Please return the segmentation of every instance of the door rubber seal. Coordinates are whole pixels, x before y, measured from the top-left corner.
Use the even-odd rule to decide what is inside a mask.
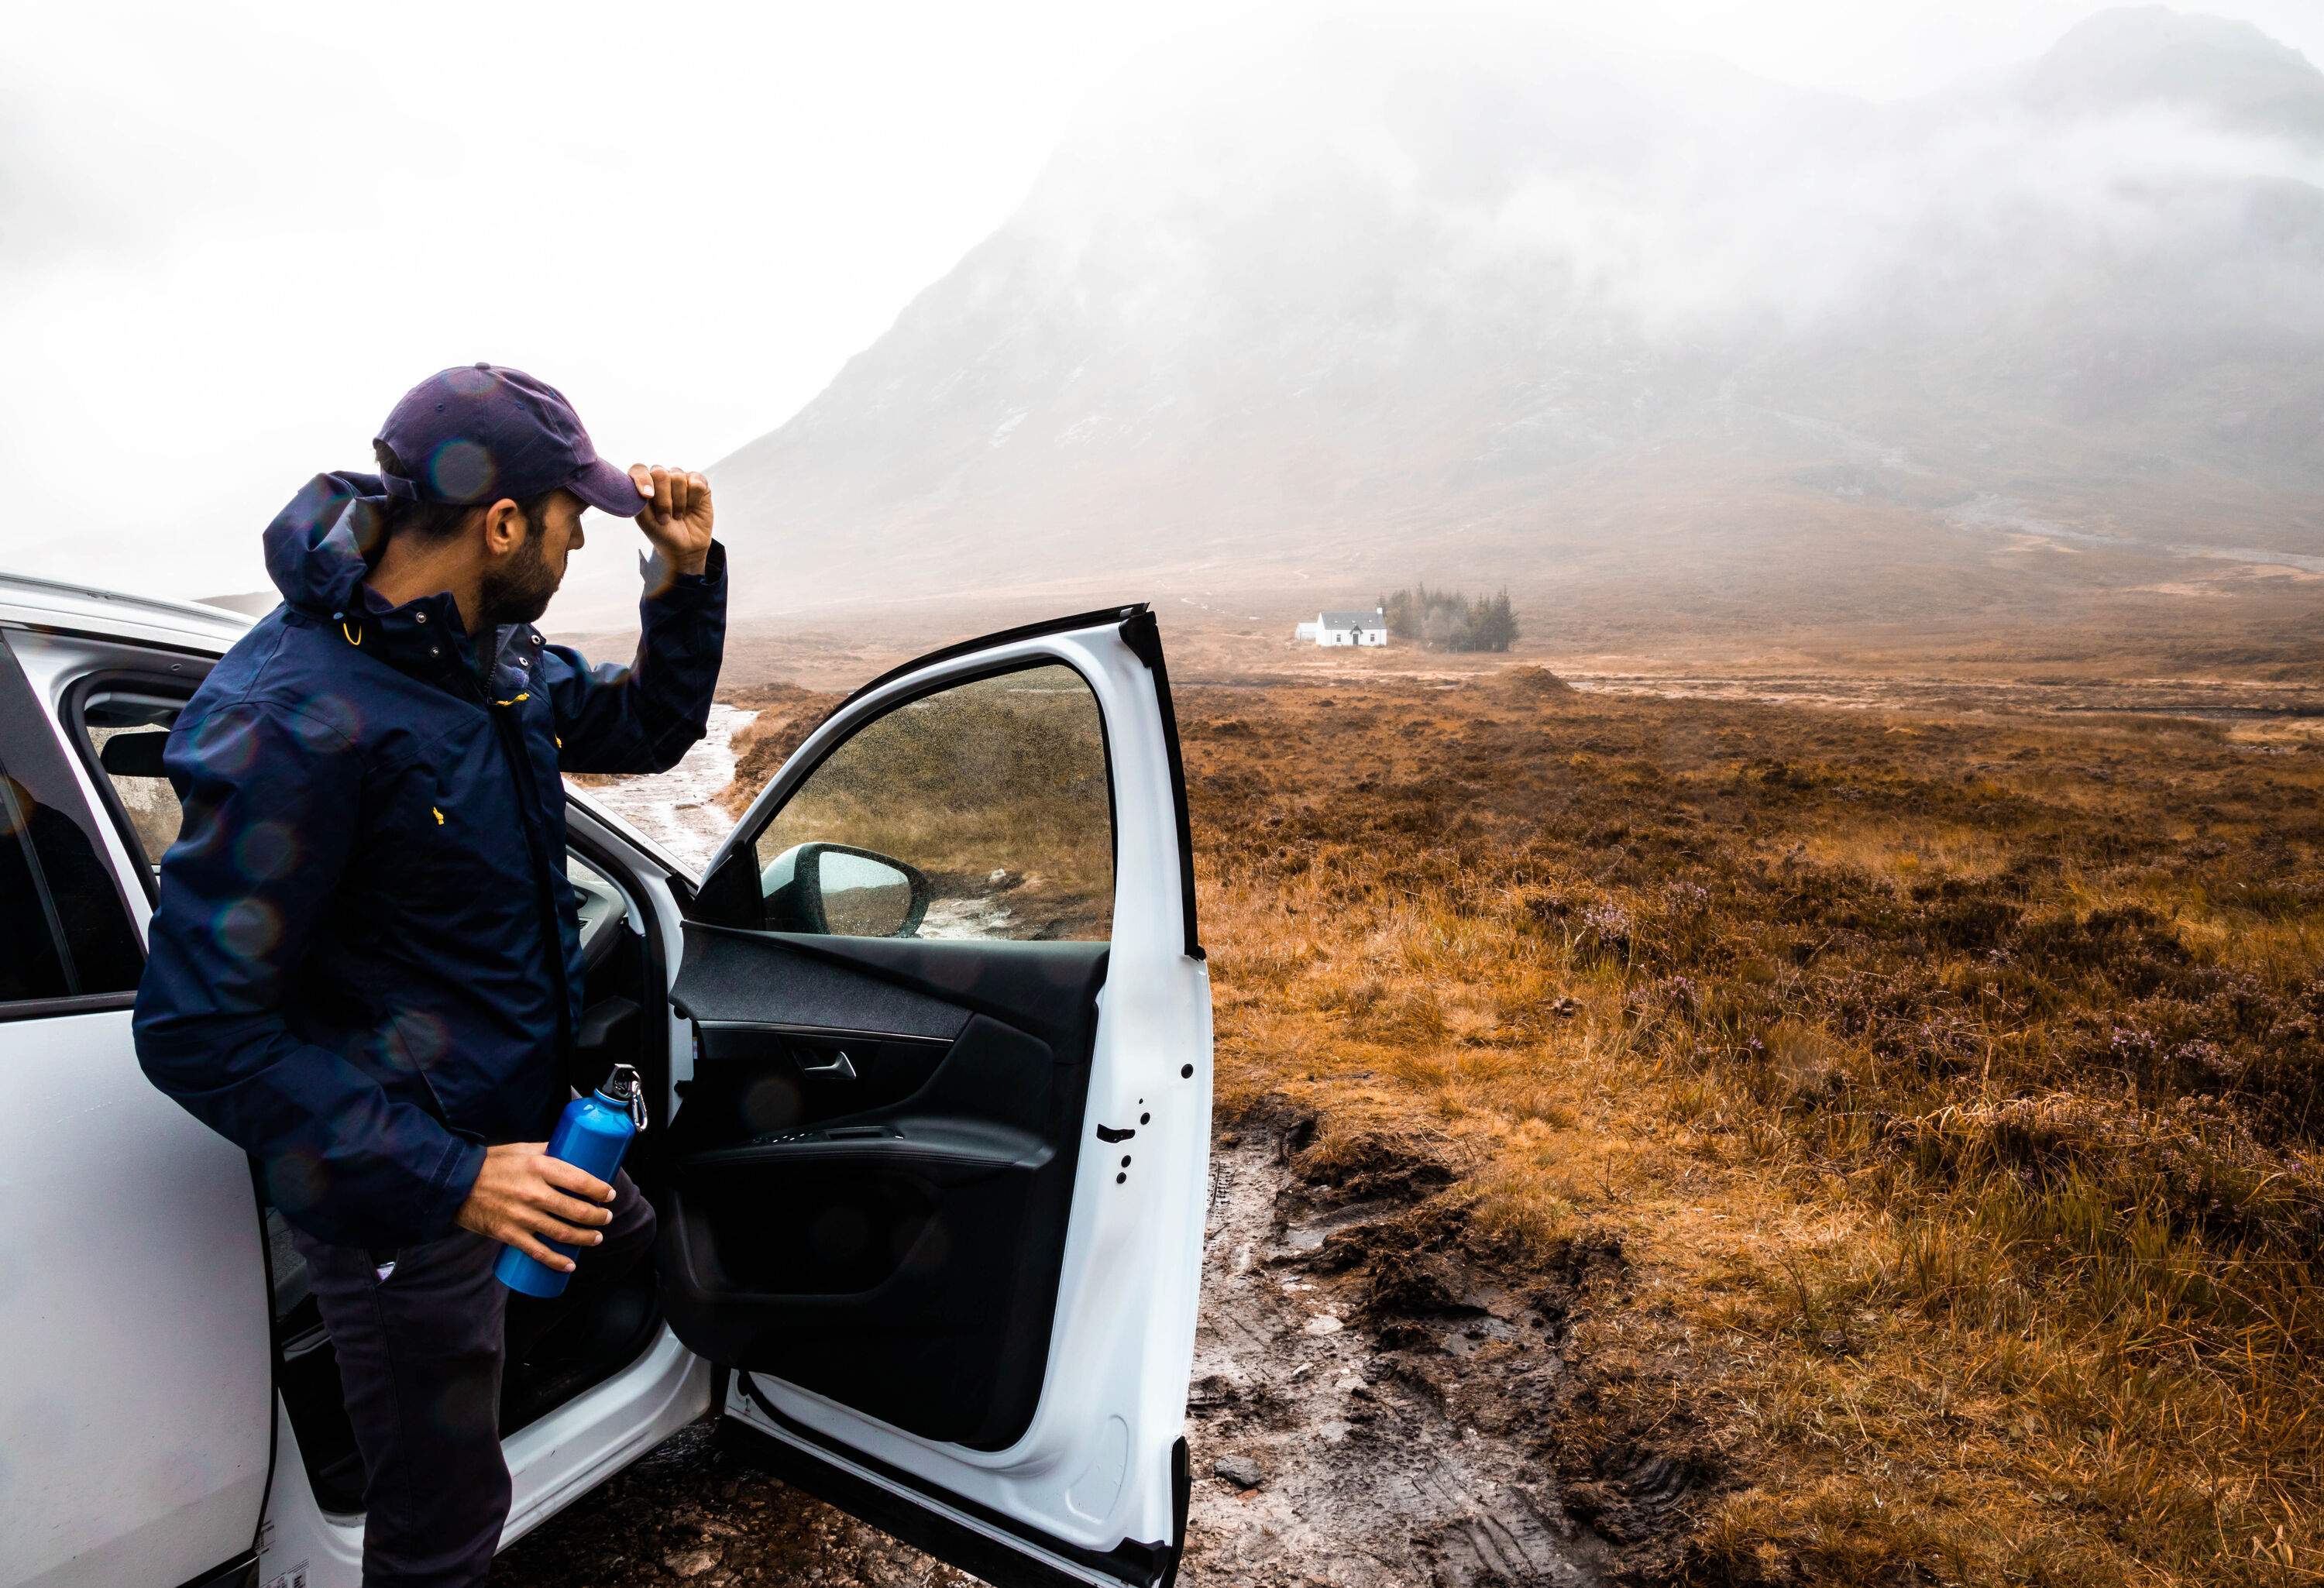
[[[737,1374],[747,1398],[792,1438],[872,1472],[886,1482],[904,1489],[1060,1558],[1135,1588],[1158,1588],[1175,1574],[1178,1548],[1159,1543],[1125,1542],[1111,1552],[1096,1551],[1059,1540],[980,1502],[954,1495],[879,1458],[853,1450],[779,1409],[761,1388],[753,1372],[742,1371]],[[844,1468],[830,1467],[842,1477],[849,1477]]]

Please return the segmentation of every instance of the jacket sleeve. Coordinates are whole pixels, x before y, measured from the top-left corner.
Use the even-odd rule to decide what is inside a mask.
[[[669,577],[650,572],[648,591],[640,603],[641,640],[630,665],[605,664],[593,669],[575,649],[549,646],[542,665],[557,722],[560,770],[576,772],[641,773],[666,771],[704,734],[723,654],[727,590],[724,546],[713,540],[704,573]]]
[[[164,763],[183,803],[181,835],[161,861],[157,903],[133,1025],[140,1064],[153,1084],[202,1122],[258,1159],[272,1202],[292,1222],[324,1241],[381,1249],[447,1234],[481,1167],[484,1151],[413,1103],[391,1099],[368,1072],[338,1053],[299,1039],[283,1016],[288,985],[339,889],[359,820],[364,785],[358,752],[330,726],[283,706],[243,703],[222,706],[171,735]]]

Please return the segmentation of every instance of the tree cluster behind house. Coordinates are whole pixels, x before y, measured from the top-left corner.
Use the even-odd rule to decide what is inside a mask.
[[[1430,588],[1423,584],[1383,596],[1380,601],[1391,637],[1419,643],[1431,650],[1452,651],[1508,651],[1519,632],[1506,586],[1495,596],[1481,596],[1473,602],[1459,592]]]

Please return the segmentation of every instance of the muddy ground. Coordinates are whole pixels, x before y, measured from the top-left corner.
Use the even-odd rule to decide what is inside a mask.
[[[1586,1253],[1569,1275],[1515,1277],[1468,1244],[1450,1169],[1408,1145],[1361,1140],[1327,1156],[1312,1149],[1313,1122],[1280,1111],[1220,1134],[1214,1155],[1203,1311],[1188,1415],[1194,1481],[1182,1582],[1290,1588],[1480,1588],[1487,1584],[1570,1585],[1600,1581],[1608,1548],[1572,1521],[1553,1473],[1549,1422],[1567,1384],[1563,1323],[1596,1266]],[[715,1447],[706,1422],[687,1430],[512,1548],[494,1575],[503,1588],[599,1588],[812,1583],[840,1588],[953,1584],[973,1581],[803,1495]]]

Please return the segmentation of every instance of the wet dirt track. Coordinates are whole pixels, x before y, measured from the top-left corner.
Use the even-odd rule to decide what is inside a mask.
[[[1215,1150],[1204,1299],[1189,1413],[1196,1482],[1184,1576],[1192,1582],[1379,1588],[1595,1582],[1595,1574],[1545,1469],[1526,1454],[1527,1417],[1495,1429],[1475,1414],[1488,1407],[1545,1406],[1558,1367],[1545,1317],[1516,1298],[1462,1283],[1392,1327],[1395,1348],[1370,1321],[1378,1301],[1351,1260],[1384,1242],[1397,1243],[1415,1188],[1407,1182],[1336,1188],[1300,1184],[1286,1163],[1281,1136],[1267,1131],[1222,1136]],[[1260,1482],[1247,1491],[1215,1473],[1219,1462],[1253,1463]]]
[[[1337,1187],[1301,1183],[1279,1134],[1269,1128],[1222,1135],[1214,1156],[1203,1306],[1188,1419],[1194,1480],[1182,1582],[1270,1588],[1482,1588],[1482,1584],[1576,1584],[1599,1581],[1591,1542],[1572,1528],[1545,1463],[1531,1454],[1561,1371],[1550,1320],[1527,1303],[1436,1264],[1418,1301],[1383,1319],[1377,1267],[1358,1260],[1410,1239],[1404,1220],[1421,1191],[1392,1174]],[[706,1423],[689,1429],[511,1548],[493,1576],[500,1588],[641,1588],[647,1584],[818,1583],[841,1588],[968,1583],[974,1580],[902,1546],[715,1449]]]

